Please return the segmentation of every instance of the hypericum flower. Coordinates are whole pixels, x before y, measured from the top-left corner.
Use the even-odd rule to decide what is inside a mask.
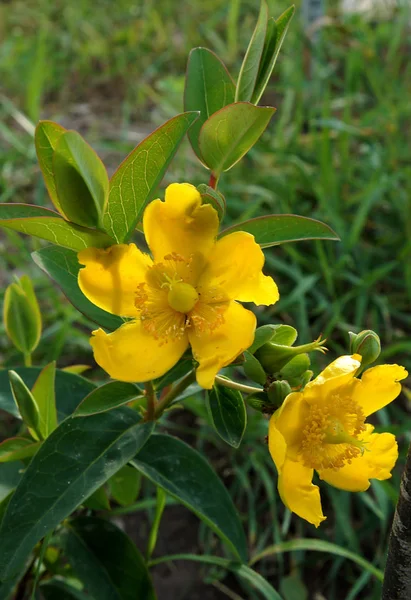
[[[369,488],[371,478],[382,480],[389,479],[398,456],[397,444],[394,435],[387,433],[373,433],[374,427],[365,423],[366,417],[380,409],[395,399],[401,391],[401,386],[398,382],[409,374],[403,367],[396,365],[383,365],[374,367],[364,372],[361,379],[354,377],[361,364],[361,356],[356,354],[350,356],[342,356],[333,362],[314,380],[306,385],[303,391],[289,394],[280,408],[271,417],[269,428],[269,449],[278,471],[278,488],[282,500],[288,508],[317,527],[325,518],[322,512],[319,488],[311,483],[315,469],[321,479],[334,486],[347,491],[364,491]]]
[[[221,368],[228,365],[253,342],[256,323],[254,314],[240,305],[236,300],[268,305],[275,303],[279,297],[277,286],[271,277],[263,275],[264,255],[252,235],[244,232],[234,232],[216,241],[219,224],[217,212],[210,204],[202,204],[201,195],[191,184],[171,184],[166,190],[164,202],[158,199],[150,203],[144,212],[143,225],[145,236],[153,258],[142,252],[133,244],[119,244],[104,250],[91,248],[81,251],[78,256],[80,264],[86,266],[79,273],[79,286],[90,301],[110,313],[133,318],[111,334],[107,334],[101,329],[94,331],[91,340],[96,361],[113,378],[124,381],[143,382],[159,377],[175,365],[190,344],[195,359],[199,364],[197,371],[197,381],[203,388],[211,388],[216,375]]]

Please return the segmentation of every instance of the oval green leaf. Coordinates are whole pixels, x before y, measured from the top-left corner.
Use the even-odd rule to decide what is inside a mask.
[[[102,600],[155,600],[155,593],[147,567],[142,556],[130,538],[121,530],[112,523],[106,520],[94,517],[80,517],[71,521],[68,525],[65,540],[65,553],[76,574],[93,597]]]
[[[10,462],[14,462],[14,461],[32,457],[41,446],[41,442],[34,442],[28,438],[16,437],[14,438],[10,438],[4,441],[0,445],[0,463]]]
[[[211,420],[219,436],[228,444],[235,448],[239,447],[246,428],[247,420],[247,414],[242,395],[238,390],[234,390],[220,385],[216,385],[209,391],[207,391],[206,398],[207,406]]]
[[[222,231],[220,235],[222,237],[227,235],[236,231],[244,231],[254,235],[256,241],[262,248],[266,248],[284,243],[306,240],[317,239],[339,241],[340,239],[336,233],[327,225],[321,222],[311,218],[287,214],[282,215],[271,215],[255,218],[230,227]]]
[[[65,216],[60,203],[57,193],[53,170],[53,155],[58,141],[62,134],[67,131],[65,128],[51,121],[40,121],[37,126],[35,132],[35,146],[39,164],[50,197],[57,210]]]
[[[69,373],[62,370],[56,370],[55,388],[57,409],[58,418],[60,422],[73,413],[83,398],[96,388],[95,384],[75,374]],[[0,370],[0,409],[20,419],[21,416],[14,401],[8,380],[8,370]],[[39,367],[16,367],[14,370],[23,380],[28,387],[32,387],[39,375],[42,369]]]
[[[178,115],[165,123],[146,138],[126,157],[111,178],[108,204],[104,219],[105,230],[119,243],[126,242],[133,232],[137,224],[141,220],[143,212],[164,175],[185,134],[194,121],[198,117],[198,113],[189,112]]]
[[[191,50],[188,58],[184,97],[184,107],[186,111],[200,111],[199,117],[187,133],[193,149],[200,160],[202,159],[198,141],[200,130],[205,121],[213,114],[225,106],[234,102],[235,85],[226,67],[216,54],[205,48],[199,47]]]
[[[39,428],[43,438],[46,439],[57,426],[57,417],[55,391],[55,382],[56,368],[55,361],[54,361],[44,367],[40,373],[32,389],[32,393],[38,407],[40,420],[39,423]]]
[[[112,331],[116,329],[124,323],[123,319],[107,312],[97,307],[86,298],[79,288],[77,279],[80,268],[77,258],[77,253],[69,249],[52,246],[49,246],[31,254],[35,263],[53,279],[59,286],[69,301],[81,312],[88,318],[102,327]]]
[[[126,465],[111,477],[108,483],[111,495],[115,501],[123,507],[130,505],[137,500],[141,485],[141,474],[134,468],[128,465]]]
[[[39,410],[36,402],[31,392],[21,378],[15,371],[11,370],[9,373],[9,379],[13,397],[23,420],[27,427],[31,428],[36,435],[38,440],[43,438],[39,428],[40,419]]]
[[[108,200],[109,182],[106,170],[101,160],[92,148],[87,143],[80,134],[74,131],[66,131],[59,137],[54,152],[52,161],[53,171],[57,194],[63,211],[70,221],[81,226],[90,227],[102,227],[103,214]]]
[[[139,415],[133,410],[124,407],[82,419],[68,418],[49,436],[31,462],[24,474],[5,512],[0,529],[0,536],[2,543],[0,549],[0,579],[6,579],[13,576],[22,567],[35,544],[69,515],[88,497],[136,454],[152,433],[153,423],[142,423]]]
[[[3,314],[3,319],[6,332],[9,338],[13,343],[16,348],[26,355],[31,353],[37,346],[40,340],[41,332],[41,317],[39,308],[30,279],[26,276],[23,276],[22,280],[17,283],[13,283],[8,286],[4,295]]]
[[[268,17],[268,8],[266,0],[261,0],[260,10],[258,20],[252,36],[241,67],[238,79],[235,97],[235,101],[251,101],[261,64],[266,40]]]
[[[179,439],[166,435],[154,434],[148,441],[137,456],[130,463],[155,484],[163,488],[166,492],[179,501],[195,514],[214,530],[237,557],[246,563],[247,557],[247,547],[245,535],[235,507],[224,485],[202,455]]]
[[[80,404],[77,408],[73,416],[82,417],[107,411],[127,403],[142,395],[142,390],[132,383],[117,381],[112,381],[92,391]]]
[[[266,128],[276,109],[271,107],[258,107],[246,102],[239,102],[227,106],[215,113],[206,121],[201,129],[199,137],[199,146],[204,162],[217,178],[224,171],[228,170],[238,162],[254,145]]]
[[[42,239],[63,247],[79,251],[91,246],[101,248],[107,247],[114,244],[114,240],[104,233],[100,231],[88,229],[67,221],[55,212],[46,208],[24,204],[5,204],[0,204],[0,225],[13,230]]]

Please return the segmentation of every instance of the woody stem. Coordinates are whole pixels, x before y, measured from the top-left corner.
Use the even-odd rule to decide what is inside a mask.
[[[410,444],[400,486],[400,492],[389,539],[388,554],[384,578],[382,594],[382,600],[408,600],[411,596],[411,446]]]
[[[147,401],[147,408],[145,416],[145,421],[153,421],[155,418],[155,411],[157,402],[155,390],[152,382],[150,381],[145,383],[145,394]]]
[[[167,393],[165,397],[160,400],[157,404],[155,408],[154,415],[153,419],[158,419],[173,400],[177,398],[189,385],[195,381],[195,371],[194,369],[191,371]]]

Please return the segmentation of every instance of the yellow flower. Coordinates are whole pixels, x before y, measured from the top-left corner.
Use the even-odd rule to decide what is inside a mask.
[[[398,456],[397,444],[394,435],[387,433],[373,433],[374,427],[365,423],[366,417],[380,409],[395,399],[401,391],[401,385],[397,382],[409,375],[403,367],[396,365],[383,365],[374,367],[364,372],[361,379],[356,378],[355,374],[360,366],[361,355],[355,354],[351,356],[342,356],[333,362],[314,380],[305,386],[303,391],[289,394],[282,405],[271,418],[269,426],[269,449],[278,471],[278,488],[282,500],[288,508],[317,527],[325,518],[322,511],[319,488],[312,484],[314,469],[318,472],[320,478],[333,486],[349,491],[364,491],[369,488],[371,478],[382,480],[389,478]]]
[[[190,344],[197,363],[197,381],[203,388],[211,388],[218,370],[229,364],[253,342],[256,323],[255,315],[235,301],[269,305],[276,302],[279,297],[277,286],[271,277],[263,276],[264,255],[252,236],[244,232],[235,232],[216,241],[219,224],[217,212],[210,204],[202,204],[199,192],[191,184],[172,184],[166,190],[165,201],[157,200],[150,203],[144,212],[143,225],[145,236],[153,258],[142,252],[133,244],[120,244],[104,250],[91,248],[81,251],[78,256],[80,264],[84,265],[79,274],[79,286],[90,301],[110,313],[133,318],[111,334],[107,334],[101,329],[94,331],[91,340],[96,361],[113,378],[124,381],[143,382],[159,377],[175,365]]]

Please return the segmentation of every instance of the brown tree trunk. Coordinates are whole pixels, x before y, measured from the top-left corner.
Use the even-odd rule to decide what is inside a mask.
[[[388,554],[383,585],[382,600],[411,600],[411,445],[410,445],[403,474],[401,481],[399,498],[394,517],[389,541]]]

